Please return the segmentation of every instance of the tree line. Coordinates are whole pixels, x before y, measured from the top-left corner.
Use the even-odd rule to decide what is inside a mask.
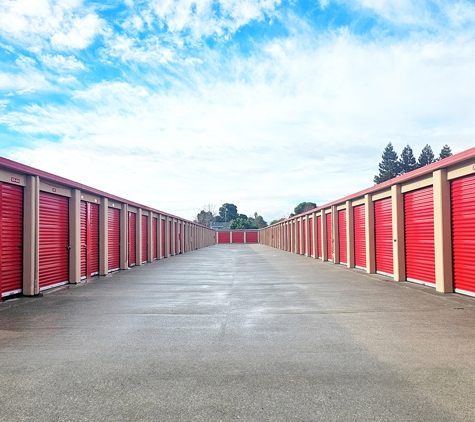
[[[452,156],[451,148],[447,145],[444,145],[440,152],[439,157],[436,158],[430,145],[427,144],[422,150],[417,161],[416,160],[412,148],[408,145],[405,146],[401,153],[400,158],[394,149],[392,144],[390,141],[385,148],[382,155],[382,160],[379,165],[379,174],[374,176],[374,183],[379,184],[400,175],[404,174],[448,157]]]
[[[232,230],[261,229],[268,226],[267,222],[256,211],[253,216],[249,216],[239,213],[236,205],[231,203],[224,203],[216,213],[216,206],[209,204],[202,207],[203,208],[196,216],[195,222],[211,228],[212,223],[230,223],[228,227]]]

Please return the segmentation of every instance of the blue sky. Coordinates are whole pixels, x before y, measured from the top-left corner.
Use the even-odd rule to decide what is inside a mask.
[[[152,1],[0,0],[0,155],[31,165],[145,204],[192,219],[204,204],[235,203],[243,214],[261,213],[267,221],[286,215],[302,200],[323,204],[371,185],[384,146],[391,141],[398,152],[408,143],[417,155],[427,142],[437,154],[445,143],[456,153],[475,145],[475,1],[344,0],[296,1],[262,0],[161,0]]]

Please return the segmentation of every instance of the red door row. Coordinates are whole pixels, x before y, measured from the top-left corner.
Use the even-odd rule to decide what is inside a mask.
[[[23,235],[23,187],[4,183],[0,183],[0,195],[1,199],[0,216],[0,243],[1,247],[0,262],[0,296],[7,296],[22,292],[22,265],[23,255],[22,251]]]
[[[81,201],[80,209],[81,243],[81,278],[90,278],[99,273],[99,205],[97,204]]]
[[[355,265],[357,268],[366,269],[366,236],[365,209],[364,205],[358,205],[353,208],[354,238],[354,243]]]

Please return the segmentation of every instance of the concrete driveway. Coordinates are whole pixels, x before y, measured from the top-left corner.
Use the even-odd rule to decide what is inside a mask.
[[[45,294],[44,298],[23,298],[0,304],[0,421],[416,421],[475,421],[475,299],[453,294],[443,295],[430,288],[410,283],[397,283],[386,278],[299,256],[260,245],[217,245]]]

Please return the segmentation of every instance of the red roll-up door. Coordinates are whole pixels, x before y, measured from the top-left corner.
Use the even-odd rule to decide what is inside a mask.
[[[178,254],[180,253],[180,241],[179,226],[177,222],[174,223],[175,231],[175,253]]]
[[[136,265],[136,214],[128,211],[128,264],[130,268]]]
[[[366,241],[365,218],[365,205],[358,205],[353,208],[354,228],[354,244],[355,262],[355,266],[362,269],[366,269]]]
[[[453,265],[454,287],[457,292],[466,292],[470,294],[475,294],[475,176],[471,175],[453,181],[451,186],[452,230]]]
[[[339,259],[341,264],[347,264],[347,240],[346,217],[346,210],[338,210],[338,223],[339,245]]]
[[[435,284],[435,254],[434,231],[434,210],[433,189],[431,185],[430,187],[409,192],[404,195],[405,238],[406,278],[410,281],[415,281]]]
[[[172,255],[173,251],[173,240],[174,236],[173,235],[173,222],[171,221],[169,221],[169,255]]]
[[[81,235],[81,278],[89,278],[98,274],[99,270],[99,205],[81,201],[80,209]]]
[[[333,214],[330,213],[326,214],[326,239],[327,253],[327,257],[328,261],[332,261],[332,215]]]
[[[148,260],[148,216],[144,215],[142,215],[141,227],[142,229],[142,243],[141,247],[142,251],[142,263],[146,263]]]
[[[162,244],[161,258],[165,258],[166,240],[166,232],[165,234],[166,228],[166,224],[165,220],[161,220],[161,246]]]
[[[108,272],[119,270],[120,268],[120,209],[110,208],[108,210]]]
[[[158,220],[157,218],[153,218],[152,223],[152,260],[157,260],[158,258]]]
[[[39,265],[39,284],[40,290],[62,284],[68,283],[69,277],[69,198],[42,192],[40,192],[40,202]]]
[[[313,218],[312,218],[310,219],[309,220],[309,242],[310,256],[313,256],[314,252],[314,246],[313,248],[314,239],[313,220]]]
[[[252,231],[254,232],[246,232],[246,243],[258,243],[258,232],[256,231]]]
[[[300,254],[300,237],[301,239],[300,232],[300,221],[297,221],[296,226],[296,253],[299,254]]]
[[[322,225],[321,216],[317,216],[316,222],[317,226],[317,258],[318,258],[322,259],[323,255],[322,254]]]
[[[303,249],[302,254],[305,255],[307,254],[307,221],[305,220],[303,220],[303,241]]]
[[[393,245],[392,222],[392,202],[390,198],[374,201],[375,225],[375,241],[376,263],[376,272],[393,276]]]
[[[0,183],[1,195],[1,201],[0,214],[1,226],[0,235],[1,251],[0,262],[1,266],[0,279],[0,290],[1,296],[7,296],[22,292],[22,271],[23,267],[22,263],[23,257],[22,251],[23,235],[23,187],[2,183]]]
[[[218,234],[218,243],[221,244],[229,244],[230,242],[230,232],[228,231],[219,231]]]
[[[244,232],[240,232],[234,231],[232,233],[232,242],[235,243],[244,243]]]

